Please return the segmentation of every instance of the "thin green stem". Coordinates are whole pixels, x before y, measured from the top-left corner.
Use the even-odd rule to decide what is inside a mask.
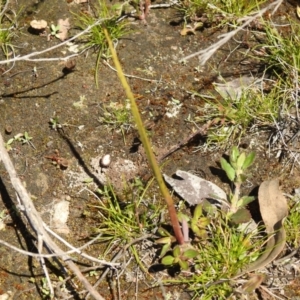
[[[148,160],[159,186],[161,192],[166,202],[168,209],[175,236],[177,241],[180,245],[184,244],[184,240],[182,232],[180,227],[173,200],[165,184],[159,167],[152,150],[150,142],[147,136],[146,131],[144,126],[135,101],[133,94],[129,85],[128,84],[123,72],[115,50],[110,39],[107,29],[104,29],[104,33],[106,37],[112,56],[117,72],[119,78],[129,100],[130,100],[132,113],[139,132],[140,138],[145,149]]]

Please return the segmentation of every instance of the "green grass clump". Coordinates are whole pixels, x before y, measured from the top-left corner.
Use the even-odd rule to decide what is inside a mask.
[[[223,213],[218,213],[211,219],[210,223],[207,227],[208,237],[195,245],[195,249],[199,254],[192,259],[194,265],[189,272],[181,272],[177,279],[166,280],[162,282],[166,284],[183,284],[190,290],[194,292],[194,299],[226,299],[235,291],[231,279],[242,269],[258,258],[261,245],[261,241],[258,237],[258,233],[256,230],[249,233],[239,230],[226,222],[226,217]]]
[[[101,218],[101,224],[97,231],[104,233],[103,238],[108,240],[117,239],[124,241],[126,243],[137,237],[144,232],[149,232],[157,225],[154,221],[159,215],[159,206],[155,206],[145,203],[144,198],[146,191],[148,187],[144,188],[141,182],[136,179],[136,182],[127,186],[124,190],[122,202],[120,202],[111,185],[109,185],[98,191],[102,196],[98,207]]]
[[[249,0],[215,0],[211,1],[201,0],[182,0],[179,5],[178,8],[183,14],[186,21],[199,21],[199,20],[208,25],[213,24],[211,23],[220,24],[218,23],[224,24],[223,20],[228,21],[233,21],[238,18],[247,15],[258,7],[267,0]]]
[[[115,42],[119,40],[119,39],[130,32],[130,31],[127,25],[124,21],[120,22],[118,20],[119,16],[114,8],[114,7],[109,6],[102,0],[98,0],[97,6],[95,8],[93,14],[83,13],[79,15],[75,15],[77,22],[77,27],[82,30],[85,30],[87,27],[92,25],[100,19],[103,19],[103,21],[97,25],[92,27],[90,31],[81,37],[81,42],[83,42],[85,48],[94,47],[98,51],[96,63],[95,77],[96,85],[98,85],[98,70],[100,59],[102,55],[108,57],[109,50],[108,49],[108,44],[104,32],[104,28],[106,28],[111,38]]]
[[[109,126],[112,130],[121,131],[123,137],[124,145],[125,143],[125,135],[128,130],[132,127],[132,121],[133,123],[130,107],[130,103],[126,100],[125,104],[112,102],[108,105],[103,108],[103,112],[102,114],[98,119],[98,121],[102,124]]]
[[[220,100],[216,99],[204,99],[206,103],[199,111],[200,115],[194,118],[195,122],[210,124],[207,136],[206,147],[212,148],[228,149],[234,144],[239,144],[242,138],[252,130],[255,128],[271,126],[278,115],[279,110],[285,102],[281,96],[281,91],[275,86],[268,94],[256,93],[252,91],[245,91],[240,99],[235,100],[235,99],[228,98]]]
[[[141,260],[141,255],[139,250],[139,246],[134,245],[136,240],[148,239],[152,232],[157,226],[159,217],[161,216],[162,211],[162,206],[158,203],[152,204],[145,200],[151,181],[150,181],[146,187],[138,178],[132,183],[125,185],[122,195],[119,198],[115,193],[113,188],[111,185],[107,185],[102,189],[98,189],[97,193],[100,195],[99,201],[99,205],[94,206],[98,211],[100,218],[99,226],[93,229],[96,234],[103,233],[99,239],[107,245],[105,253],[109,252],[110,246],[117,244],[121,247],[125,247],[130,244],[129,250],[142,270],[145,271],[147,268]]]
[[[11,42],[12,35],[10,31],[4,28],[3,27],[0,20],[0,45],[3,52],[7,59],[9,52],[10,52],[12,47]]]
[[[268,69],[272,71],[275,76],[282,78],[288,78],[296,75],[295,72],[298,73],[300,69],[300,50],[298,46],[300,42],[300,25],[293,22],[294,21],[289,20],[288,24],[284,26],[284,31],[279,26],[278,28],[272,24],[267,22],[264,23],[265,33],[261,38],[262,40],[262,44],[256,48],[261,51],[261,60],[267,64]]]
[[[13,30],[14,20],[8,19],[5,14],[7,12],[3,12],[2,16],[0,18],[0,46],[2,51],[6,57],[7,59],[8,57],[10,52],[14,50],[11,41],[13,37]],[[6,1],[1,1],[0,6],[0,14],[6,2]],[[16,19],[16,15],[14,16],[15,18],[13,19]]]
[[[291,209],[290,207],[290,209],[289,214],[285,222],[285,226],[287,234],[287,243],[292,249],[296,249],[299,248],[300,244],[300,199],[299,195],[294,196],[290,202]]]

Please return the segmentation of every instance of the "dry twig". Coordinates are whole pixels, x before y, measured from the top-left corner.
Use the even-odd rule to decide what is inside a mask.
[[[23,56],[17,56],[11,59],[0,61],[0,65],[3,64],[13,63],[19,61],[66,61],[71,58],[74,57],[78,56],[86,50],[85,48],[81,53],[70,55],[66,57],[50,58],[31,58],[37,56],[53,50],[65,45],[70,42],[76,39],[86,33],[90,31],[93,27],[98,25],[107,19],[99,19],[93,24],[89,26],[84,30],[67,40],[63,42],[49,48],[39,51],[33,52]]]
[[[1,12],[0,13],[0,18],[4,15],[6,11],[9,4],[9,0],[7,0]]]
[[[18,177],[15,169],[5,148],[3,139],[0,133],[0,159],[3,163],[5,168],[8,173],[13,187],[16,192],[21,204],[22,209],[31,226],[35,232],[37,236],[38,244],[38,250],[40,254],[42,253],[42,249],[44,245],[48,251],[62,257],[62,259],[65,263],[81,282],[93,297],[97,300],[104,300],[104,298],[97,292],[83,275],[77,266],[73,261],[71,257],[65,254],[63,250],[54,242],[48,234],[44,227],[43,222],[32,201],[27,191],[22,184]],[[49,288],[52,284],[48,281]],[[40,258],[42,258],[42,254]]]

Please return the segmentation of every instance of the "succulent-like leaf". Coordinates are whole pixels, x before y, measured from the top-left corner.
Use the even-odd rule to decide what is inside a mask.
[[[196,224],[197,223],[191,223],[191,228],[195,235],[198,235],[196,236],[201,237],[201,232],[199,228]]]
[[[237,147],[235,146],[233,146],[231,150],[230,157],[230,162],[231,164],[236,163],[237,159],[239,155],[239,151]]]
[[[232,166],[223,158],[222,157],[220,161],[222,169],[226,172],[227,176],[228,177],[230,181],[234,181],[235,177],[236,174],[234,168],[233,170]]]
[[[168,237],[172,235],[165,229],[161,227],[159,227],[157,232],[162,236],[164,237],[167,236]]]
[[[241,169],[244,163],[246,158],[246,155],[243,151],[238,158],[237,161],[237,168],[240,169]]]
[[[250,213],[247,209],[243,208],[240,208],[238,211],[231,215],[230,219],[233,223],[238,224],[249,222],[251,218],[251,214]]]
[[[244,196],[241,198],[240,199],[237,204],[238,207],[243,207],[255,200],[255,197],[253,196]]]
[[[168,265],[166,266],[171,265],[174,263],[175,258],[172,256],[168,255],[168,256],[163,257],[161,261],[161,263],[164,265]]]
[[[164,257],[167,252],[171,249],[171,245],[169,244],[165,244],[162,248],[160,255],[160,257]]]
[[[167,236],[169,237],[164,237],[160,238],[155,241],[156,244],[171,244],[171,237]]]
[[[199,252],[193,249],[189,249],[187,250],[183,253],[183,255],[184,257],[189,259],[194,258],[199,254]]]
[[[256,153],[252,152],[248,154],[246,158],[242,167],[243,170],[247,169],[247,168],[253,164],[255,158],[255,154]]]
[[[11,143],[16,139],[12,138],[8,140],[6,144],[7,145],[13,144]]]
[[[189,265],[187,261],[178,260],[180,261],[178,262],[182,270],[188,270],[189,269]]]
[[[198,220],[202,214],[202,205],[198,204],[195,209],[194,212],[193,216],[193,220]]]
[[[191,224],[191,228],[195,235],[200,238],[205,238],[207,237],[207,233],[205,229],[201,228],[200,228],[195,224]]]
[[[210,222],[210,219],[206,217],[203,217],[199,219],[197,223],[198,227],[203,228],[207,226]]]
[[[179,257],[181,253],[181,249],[180,249],[179,245],[178,245],[174,247],[173,252],[174,257]]]

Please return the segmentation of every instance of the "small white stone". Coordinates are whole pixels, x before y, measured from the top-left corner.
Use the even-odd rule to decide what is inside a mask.
[[[38,30],[42,30],[46,29],[47,26],[47,22],[44,20],[32,20],[30,23],[30,25],[33,29]]]
[[[110,165],[111,161],[111,156],[108,154],[104,155],[100,160],[100,165],[102,168],[106,168]]]

